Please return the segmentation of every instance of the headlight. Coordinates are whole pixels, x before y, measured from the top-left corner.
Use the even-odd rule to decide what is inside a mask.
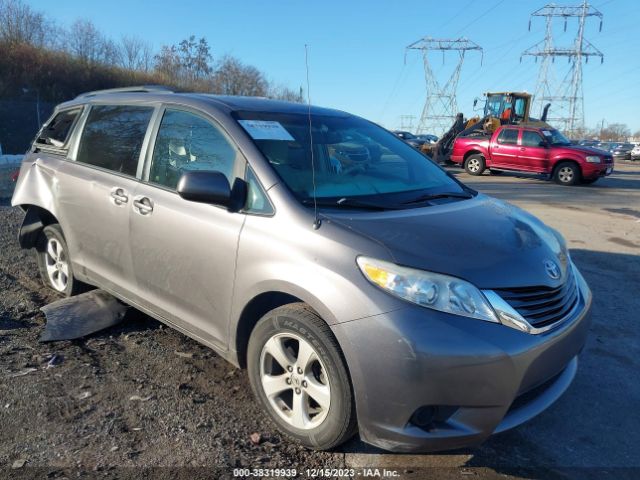
[[[601,158],[598,156],[586,156],[586,161],[590,163],[599,163],[601,162]]]
[[[478,288],[466,281],[450,276],[404,267],[399,266],[392,263],[361,256],[357,258],[357,263],[364,276],[373,284],[393,295],[421,306],[448,313],[499,323],[494,310]]]

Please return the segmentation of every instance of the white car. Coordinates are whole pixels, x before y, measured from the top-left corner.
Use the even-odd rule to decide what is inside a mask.
[[[636,160],[640,159],[640,144],[638,144],[634,146],[634,147],[631,151],[631,160]]]

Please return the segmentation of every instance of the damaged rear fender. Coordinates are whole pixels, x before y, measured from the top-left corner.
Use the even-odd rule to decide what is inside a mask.
[[[58,223],[57,219],[49,212],[37,206],[31,205],[21,207],[26,208],[26,213],[22,224],[19,231],[18,238],[19,244],[21,248],[26,249],[34,248],[36,246],[37,240],[43,228],[48,225]]]
[[[33,160],[33,154],[25,156],[11,202],[13,206],[18,206],[24,210],[26,214],[19,232],[18,238],[20,246],[26,249],[35,247],[38,236],[45,226],[54,223],[59,223],[55,211],[56,204],[52,193],[55,188],[55,179],[51,166],[46,165],[40,157]]]

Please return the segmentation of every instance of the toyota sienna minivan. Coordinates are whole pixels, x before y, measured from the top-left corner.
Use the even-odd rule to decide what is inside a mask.
[[[358,432],[363,441],[391,451],[434,451],[477,445],[489,436],[528,421],[554,403],[572,382],[588,330],[591,293],[559,233],[521,209],[472,190],[390,132],[364,119],[339,111],[259,98],[175,93],[157,86],[91,92],[58,106],[24,158],[12,202],[27,212],[18,237],[23,248],[34,248],[44,284],[67,297],[89,284],[97,287],[208,346],[235,365],[246,369],[256,398],[280,430],[307,447],[330,450]]]

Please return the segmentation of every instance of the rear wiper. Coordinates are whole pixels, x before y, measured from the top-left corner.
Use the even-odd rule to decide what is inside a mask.
[[[352,199],[351,198],[343,197],[336,201],[318,200],[316,202],[318,206],[322,206],[336,208],[352,208],[374,210],[387,210],[396,209],[397,207]],[[314,200],[310,198],[302,201],[304,205],[314,206]]]
[[[408,201],[403,203],[404,205],[416,203],[425,202],[436,199],[445,198],[455,198],[468,199],[473,197],[472,193],[460,192],[441,192],[443,193],[428,194],[420,196]]]

